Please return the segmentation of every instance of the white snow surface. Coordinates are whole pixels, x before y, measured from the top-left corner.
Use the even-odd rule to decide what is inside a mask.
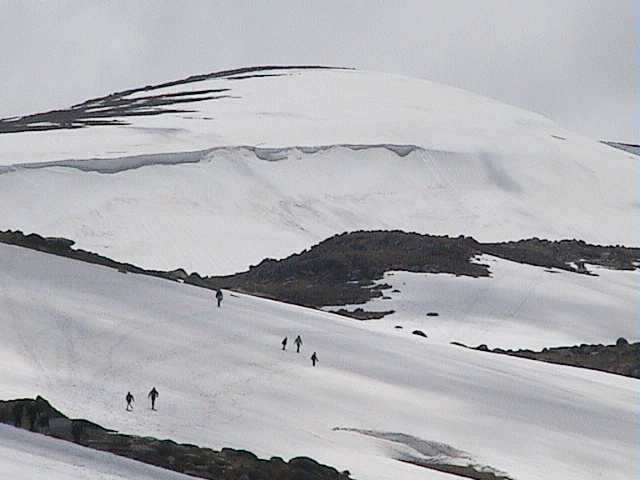
[[[124,458],[78,446],[72,443],[58,440],[6,425],[0,423],[0,477],[9,480],[34,480],[38,479],[59,480],[188,480],[194,478]]]
[[[577,238],[599,244],[639,245],[638,163],[634,156],[564,130],[549,119],[465,91],[419,79],[353,70],[290,70],[279,76],[233,80],[221,78],[168,87],[150,93],[183,93],[190,90],[229,88],[228,98],[183,104],[194,112],[119,118],[130,125],[2,134],[0,142],[0,227],[71,238],[83,248],[151,268],[197,270],[205,275],[237,272],[267,257],[281,257],[302,250],[335,233],[359,229],[402,229],[434,234],[471,235],[482,241],[499,241],[526,237]]]
[[[193,112],[134,117],[114,117],[130,125],[40,132],[27,132],[0,136],[0,165],[98,157],[111,158],[132,155],[200,150],[213,147],[246,145],[276,147],[301,145],[370,144],[415,144],[433,150],[474,152],[483,150],[522,151],[519,141],[530,140],[531,133],[540,134],[542,142],[529,148],[535,151],[559,140],[545,137],[551,134],[565,134],[553,122],[541,116],[459,89],[419,79],[364,71],[311,69],[285,71],[285,75],[237,80],[217,78],[132,94],[126,98],[214,89],[229,88],[226,98],[175,105]]]
[[[382,291],[384,295],[359,305],[323,307],[327,310],[363,308],[368,311],[395,311],[377,322],[390,328],[399,325],[410,332],[414,330],[424,331],[433,341],[446,343],[456,341],[471,346],[486,344],[492,348],[522,348],[541,349],[545,347],[603,343],[612,344],[621,336],[635,342],[640,340],[640,300],[638,294],[640,283],[640,270],[622,271],[587,265],[593,276],[521,264],[482,254],[473,261],[490,266],[491,277],[478,278],[441,274],[402,272],[387,272],[378,283],[392,286]],[[438,316],[426,316],[430,312],[438,313]]]
[[[83,417],[120,431],[190,442],[216,448],[226,446],[248,449],[263,457],[306,455],[341,469],[348,469],[360,480],[445,478],[449,476],[396,461],[396,455],[411,455],[410,446],[445,444],[473,456],[475,462],[501,470],[520,480],[633,479],[638,470],[638,381],[620,376],[468,350],[411,335],[382,322],[358,322],[321,312],[227,292],[222,308],[216,309],[211,291],[159,279],[130,274],[0,244],[0,389],[4,398],[42,395],[70,416]],[[343,431],[333,431],[334,427],[393,433],[392,440],[412,438],[399,453],[397,443]],[[304,352],[280,351],[280,339],[302,334]],[[145,395],[154,384],[160,392],[158,412],[150,411]],[[125,412],[124,395],[130,389],[138,400],[133,413]],[[0,462],[15,466],[15,459],[2,448]],[[308,358],[315,350],[320,364],[313,369]]]

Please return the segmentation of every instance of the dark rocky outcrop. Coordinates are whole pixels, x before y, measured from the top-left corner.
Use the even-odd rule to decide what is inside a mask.
[[[515,350],[496,348],[492,350],[483,344],[473,348],[476,350],[519,357],[546,362],[590,369],[636,378],[640,378],[640,342],[630,344],[625,338],[619,338],[616,344],[610,345],[596,344],[592,345],[584,344],[576,346],[545,348],[538,352],[527,349]],[[453,345],[472,348],[458,342],[452,342]]]
[[[363,304],[373,298],[390,299],[383,293],[393,288],[388,284],[377,284],[387,272],[395,270],[429,273],[444,273],[472,277],[486,277],[490,275],[489,267],[473,261],[478,255],[487,254],[522,263],[580,274],[592,274],[586,266],[591,264],[613,269],[634,270],[640,262],[640,249],[617,246],[598,246],[575,240],[552,241],[533,239],[502,243],[480,243],[469,237],[432,236],[398,231],[361,231],[336,235],[309,249],[281,260],[267,259],[247,271],[227,276],[204,277],[195,272],[189,274],[181,268],[169,272],[143,269],[131,264],[118,262],[97,254],[73,248],[74,242],[63,238],[48,238],[35,234],[26,235],[19,231],[0,232],[0,243],[12,244],[113,268],[123,273],[138,273],[186,283],[210,289],[225,288],[290,303],[316,308],[327,306]],[[344,310],[338,313],[356,318],[362,315]]]
[[[361,308],[357,308],[353,310],[348,310],[343,308],[336,310],[331,310],[331,313],[333,313],[355,319],[360,320],[373,320],[380,319],[387,315],[395,313],[395,310],[381,311],[368,311]]]
[[[419,330],[416,330],[412,331],[412,334],[417,336],[421,336],[422,337],[427,338],[427,336],[423,331]]]
[[[135,273],[158,277],[176,281],[183,278],[185,274],[184,270],[180,269],[170,272],[151,270],[147,270],[128,263],[118,262],[107,257],[80,249],[73,248],[75,242],[69,239],[54,237],[44,237],[35,233],[25,234],[20,231],[6,230],[8,231],[0,231],[0,243],[19,246],[84,262],[113,268],[122,273]]]
[[[331,67],[307,65],[298,66],[292,65],[267,65],[233,69],[192,76],[174,81],[116,92],[102,97],[94,98],[68,108],[48,111],[23,116],[0,119],[0,134],[17,132],[68,129],[115,125],[127,125],[125,118],[130,117],[194,112],[191,104],[231,97],[231,84],[228,88],[210,89],[188,89],[182,92],[168,93],[157,93],[156,91],[171,87],[189,84],[211,79],[224,78],[235,80],[255,77],[274,76],[260,72],[278,72],[281,76],[293,69],[326,69]]]
[[[474,480],[512,480],[514,478],[490,471],[483,471],[472,466],[464,466],[441,463],[427,462],[416,460],[399,460],[401,461],[432,470],[434,470],[463,478],[468,478]]]
[[[636,156],[640,156],[640,145],[627,143],[607,141],[602,141],[601,143],[605,144],[611,147],[625,151],[632,154]]]
[[[488,254],[512,261],[547,268],[553,268],[579,274],[591,274],[586,265],[598,265],[612,269],[633,270],[640,261],[640,249],[617,246],[598,246],[575,240],[552,241],[536,239],[499,243],[481,243],[469,237],[432,236],[398,231],[359,231],[334,236],[309,249],[281,260],[268,259],[244,272],[229,276],[209,277],[200,280],[205,284],[234,289],[292,303],[313,307],[364,303],[373,298],[383,298],[383,290],[392,289],[390,285],[373,283],[382,279],[385,272],[396,270],[429,273],[444,273],[474,277],[490,276],[489,266],[472,261],[477,255]]]
[[[277,456],[268,460],[259,458],[251,452],[226,448],[219,451],[188,444],[180,444],[170,440],[161,440],[155,438],[121,434],[83,419],[70,419],[50,405],[48,401],[39,396],[35,399],[25,399],[0,401],[0,422],[76,443],[82,446],[115,454],[145,463],[199,478],[214,480],[349,480],[349,474],[321,464],[307,457],[296,457],[287,462]]]
[[[471,238],[423,235],[398,231],[358,231],[334,236],[309,249],[281,260],[268,259],[244,272],[230,276],[205,278],[207,283],[222,287],[235,289],[297,304],[313,307],[332,305],[361,304],[373,298],[383,298],[383,291],[392,288],[388,284],[374,285],[375,281],[382,279],[385,272],[395,270],[415,272],[444,273],[476,277],[489,275],[488,266],[472,262],[473,257],[480,253],[477,242]]]
[[[580,240],[570,240],[552,241],[535,238],[512,242],[492,243],[482,244],[481,249],[485,253],[516,262],[548,268],[554,268],[578,273],[589,274],[586,264],[597,265],[612,269],[623,270],[635,270],[640,260],[640,248],[629,248],[618,245],[614,246],[601,246],[589,244]]]

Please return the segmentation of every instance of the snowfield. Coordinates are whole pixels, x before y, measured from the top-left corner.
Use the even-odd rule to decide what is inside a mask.
[[[159,115],[113,118],[126,121],[130,125],[37,132],[27,132],[0,136],[0,165],[6,165],[70,159],[113,158],[133,155],[201,150],[213,147],[246,145],[270,147],[350,144],[415,144],[432,150],[473,152],[498,148],[505,153],[522,150],[518,142],[537,132],[541,137],[540,145],[531,146],[533,152],[561,140],[547,138],[551,133],[562,137],[566,133],[547,118],[463,90],[415,78],[361,71],[333,69],[281,70],[277,76],[230,79],[225,77],[193,82],[126,95],[123,100],[147,97],[151,95],[182,94],[196,91],[226,89],[225,97],[171,106],[191,111]]]
[[[383,323],[353,321],[321,312],[227,292],[222,309],[216,309],[211,291],[162,280],[130,274],[0,244],[0,389],[4,398],[43,395],[66,414],[85,418],[122,431],[218,447],[226,446],[249,449],[261,456],[308,456],[341,469],[349,469],[357,480],[450,478],[443,474],[400,462],[396,458],[426,458],[442,455],[503,471],[520,480],[631,479],[638,472],[638,380],[618,376],[468,350],[411,335]],[[17,468],[14,450],[46,448],[16,437],[5,447],[4,439],[20,434],[1,428],[0,464]],[[291,340],[299,333],[305,341],[302,354],[280,350],[280,341],[286,335]],[[157,413],[150,411],[145,395],[154,384],[160,393]],[[125,413],[124,394],[130,389],[138,399],[133,413]],[[313,369],[308,358],[316,350],[320,364]],[[567,289],[568,306],[581,294]],[[66,461],[55,455],[36,462]]]
[[[62,480],[188,480],[192,477],[165,470],[106,453],[80,447],[69,442],[62,441],[5,425],[0,423],[0,471],[3,478],[13,480],[30,480],[39,479]]]
[[[331,235],[357,229],[401,229],[433,234],[470,235],[482,241],[499,241],[536,236],[549,239],[576,238],[599,244],[640,245],[640,210],[637,197],[638,161],[633,155],[563,130],[549,119],[465,91],[427,81],[377,73],[337,69],[269,70],[260,78],[234,75],[127,94],[121,100],[133,102],[154,94],[184,95],[202,90],[227,90],[218,98],[178,104],[189,112],[106,118],[130,123],[125,125],[0,134],[0,227],[71,238],[83,248],[148,268],[196,270],[205,275],[239,272],[267,257],[282,257],[301,250]],[[100,110],[101,100],[91,109]]]
[[[617,271],[591,265],[587,268],[597,276],[583,275],[560,270],[525,265],[486,255],[477,257],[476,262],[489,265],[491,277],[458,277],[454,275],[404,272],[388,272],[377,284],[391,284],[391,289],[383,290],[385,298],[376,298],[364,304],[343,306],[325,307],[325,310],[362,308],[369,311],[395,311],[374,323],[386,329],[401,325],[404,330],[422,329],[432,340],[446,343],[457,341],[472,346],[487,344],[490,348],[541,349],[545,347],[603,343],[612,344],[621,336],[633,341],[640,341],[640,322],[638,298],[640,271]],[[438,316],[427,316],[428,312],[438,313]]]

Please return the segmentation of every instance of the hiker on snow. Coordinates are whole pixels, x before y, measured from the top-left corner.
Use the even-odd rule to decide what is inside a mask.
[[[125,397],[127,404],[126,410],[130,412],[133,408],[132,403],[136,402],[135,401],[134,397],[131,393],[130,390]]]
[[[300,353],[300,349],[303,343],[301,338],[299,334],[294,341],[294,345],[295,344],[297,349],[297,353]]]
[[[154,410],[155,410],[155,402],[159,394],[155,387],[153,387],[151,391],[148,394],[148,398],[152,399],[151,400],[151,409]]]
[[[221,289],[217,289],[216,294],[217,305],[220,309],[223,298],[223,294]]]
[[[315,368],[316,363],[318,360],[318,358],[316,352],[314,352],[310,358],[312,362],[312,364]]]
[[[282,350],[285,351],[286,349],[287,342],[288,340],[286,336],[282,341]]]

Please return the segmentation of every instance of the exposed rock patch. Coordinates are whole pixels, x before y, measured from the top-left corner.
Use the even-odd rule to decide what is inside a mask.
[[[267,65],[241,68],[191,76],[180,80],[116,92],[103,97],[94,98],[65,109],[54,110],[17,117],[0,119],[0,134],[19,132],[82,128],[94,126],[123,125],[128,124],[123,118],[137,116],[160,115],[170,113],[190,113],[194,110],[184,106],[191,103],[228,98],[231,88],[189,90],[173,93],[158,93],[154,91],[171,87],[219,78],[232,80],[261,76],[261,72],[276,72],[280,75],[286,75],[288,70],[298,69],[326,69],[330,67],[308,65],[298,66],[286,66]]]
[[[361,308],[357,308],[353,310],[348,310],[343,308],[338,310],[330,310],[331,313],[336,313],[336,314],[359,320],[373,320],[380,319],[387,315],[393,314],[395,310],[381,311],[368,311]]]
[[[142,269],[134,265],[115,261],[97,254],[73,248],[74,242],[63,238],[47,238],[34,234],[26,235],[19,231],[0,232],[0,242],[25,247],[87,262],[107,266],[121,271],[149,275],[212,289],[225,288],[285,302],[316,308],[331,306],[363,304],[374,298],[390,298],[384,294],[392,285],[375,283],[383,279],[385,272],[394,270],[437,274],[442,273],[471,277],[490,277],[489,267],[474,260],[480,255],[488,254],[516,262],[579,274],[594,274],[587,269],[590,264],[612,269],[635,270],[640,263],[640,249],[617,246],[598,246],[575,240],[552,241],[533,239],[502,243],[480,243],[470,237],[433,236],[399,231],[361,231],[336,235],[310,248],[281,260],[267,259],[246,271],[232,275],[205,277],[179,269],[169,272]],[[362,311],[354,314],[361,317],[368,315]],[[390,310],[371,314],[389,314]],[[341,314],[353,313],[344,308]]]
[[[83,419],[70,419],[50,405],[48,401],[39,396],[35,399],[25,399],[0,401],[0,422],[68,441],[94,449],[108,452],[162,468],[209,480],[268,480],[272,479],[291,480],[349,480],[349,474],[321,464],[310,458],[304,457],[293,458],[288,462],[276,456],[268,460],[259,458],[251,452],[226,448],[219,451],[188,444],[179,444],[175,441],[121,434]]]
[[[636,378],[640,378],[640,342],[630,344],[625,338],[619,338],[615,345],[591,345],[583,344],[578,346],[545,348],[538,352],[526,349],[520,350],[507,350],[499,348],[489,349],[487,345],[483,344],[473,348],[456,341],[451,344],[481,351],[502,354],[546,362],[590,369]]]

